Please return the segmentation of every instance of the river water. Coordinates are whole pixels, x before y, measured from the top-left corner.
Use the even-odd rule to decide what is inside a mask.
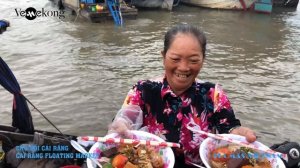
[[[300,142],[300,30],[300,9],[290,10],[277,9],[270,15],[238,11],[232,11],[212,10],[180,5],[171,12],[158,10],[140,10],[136,20],[125,20],[125,25],[121,28],[114,26],[113,22],[97,23],[91,23],[65,12],[63,20],[56,17],[40,17],[30,21],[23,17],[17,16],[15,9],[24,10],[30,6],[40,10],[57,10],[50,1],[44,0],[29,1],[13,0],[0,0],[0,19],[8,19],[11,23],[11,27],[0,36],[0,56],[9,64],[20,84],[24,95],[32,102],[63,132],[68,134],[104,136],[108,125],[120,107],[127,92],[137,80],[150,78],[163,73],[162,60],[160,55],[163,45],[163,34],[169,27],[178,23],[189,23],[201,27],[207,35],[208,41],[207,59],[199,77],[203,80],[221,83],[228,94],[237,117],[241,119],[243,125],[253,128],[259,136],[259,141],[268,145],[288,140]],[[0,112],[1,124],[11,124],[11,117],[12,95],[0,87]],[[35,128],[54,131],[53,127],[36,111],[31,106]]]

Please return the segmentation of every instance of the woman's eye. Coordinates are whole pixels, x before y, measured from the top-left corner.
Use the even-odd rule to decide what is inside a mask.
[[[196,59],[198,60],[190,60],[191,63],[195,64],[200,62],[200,60]]]
[[[179,62],[181,60],[178,58],[171,58],[171,60],[175,62]]]

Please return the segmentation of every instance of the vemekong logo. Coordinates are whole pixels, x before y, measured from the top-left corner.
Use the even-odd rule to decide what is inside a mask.
[[[15,8],[15,11],[18,17],[19,16],[24,17],[29,20],[33,20],[37,17],[58,17],[60,19],[65,18],[64,13],[64,11],[63,10],[57,11],[48,11],[43,8],[41,9],[43,10],[36,10],[36,9],[32,7],[28,7],[24,12],[24,10]]]

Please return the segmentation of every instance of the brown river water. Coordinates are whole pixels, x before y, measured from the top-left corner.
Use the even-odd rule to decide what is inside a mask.
[[[202,80],[221,83],[228,94],[237,117],[241,119],[243,125],[250,127],[256,131],[260,141],[268,145],[288,140],[300,142],[300,12],[300,8],[292,10],[277,9],[270,15],[239,11],[212,10],[195,7],[179,5],[172,12],[160,10],[140,10],[136,20],[125,20],[124,27],[115,27],[113,22],[97,23],[91,23],[75,16],[68,12],[64,13],[65,18],[51,17],[39,17],[33,20],[28,20],[23,17],[17,16],[15,9],[24,10],[29,7],[33,7],[39,10],[57,10],[50,1],[44,0],[29,1],[11,0],[0,0],[0,19],[7,19],[12,23],[7,31],[0,35],[0,55],[7,63],[13,71],[21,86],[23,94],[37,106],[62,132],[68,134],[104,136],[108,125],[122,104],[127,92],[137,80],[150,78],[163,73],[162,60],[160,55],[163,45],[163,34],[169,27],[178,23],[189,23],[201,27],[207,35],[208,40],[207,59],[199,77]],[[0,86],[0,124],[11,124],[12,95]],[[35,128],[51,131],[56,131],[40,114],[31,107]]]

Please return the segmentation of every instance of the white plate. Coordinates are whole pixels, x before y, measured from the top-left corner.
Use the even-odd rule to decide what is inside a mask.
[[[164,162],[164,168],[173,168],[174,166],[175,161],[174,154],[171,148],[169,147],[165,148],[160,148],[159,153],[163,158]],[[164,142],[164,140],[157,136],[153,134],[147,132],[141,131],[132,131],[132,132],[138,139],[147,140],[153,140],[161,142]],[[89,153],[96,153],[101,151],[99,150],[105,150],[110,148],[116,146],[116,144],[111,144],[98,142],[94,144],[89,151]],[[90,160],[92,159],[87,158],[87,167],[90,168],[96,168],[96,165]],[[108,138],[118,137],[118,134],[114,133],[106,136]]]
[[[224,146],[229,144],[229,142],[225,141],[218,140],[208,137],[201,143],[199,151],[202,162],[204,163],[207,168],[211,168],[210,163],[209,165],[210,156],[209,154],[215,149],[219,147]],[[282,160],[278,157],[272,158],[274,157],[265,157],[271,162],[272,168],[285,168],[285,166]],[[244,142],[246,142],[246,141],[245,137],[237,135],[231,134],[222,134],[222,136],[224,136],[237,140]],[[252,144],[254,145],[261,148],[265,149],[269,149],[268,147],[261,143],[257,141],[256,141]]]

